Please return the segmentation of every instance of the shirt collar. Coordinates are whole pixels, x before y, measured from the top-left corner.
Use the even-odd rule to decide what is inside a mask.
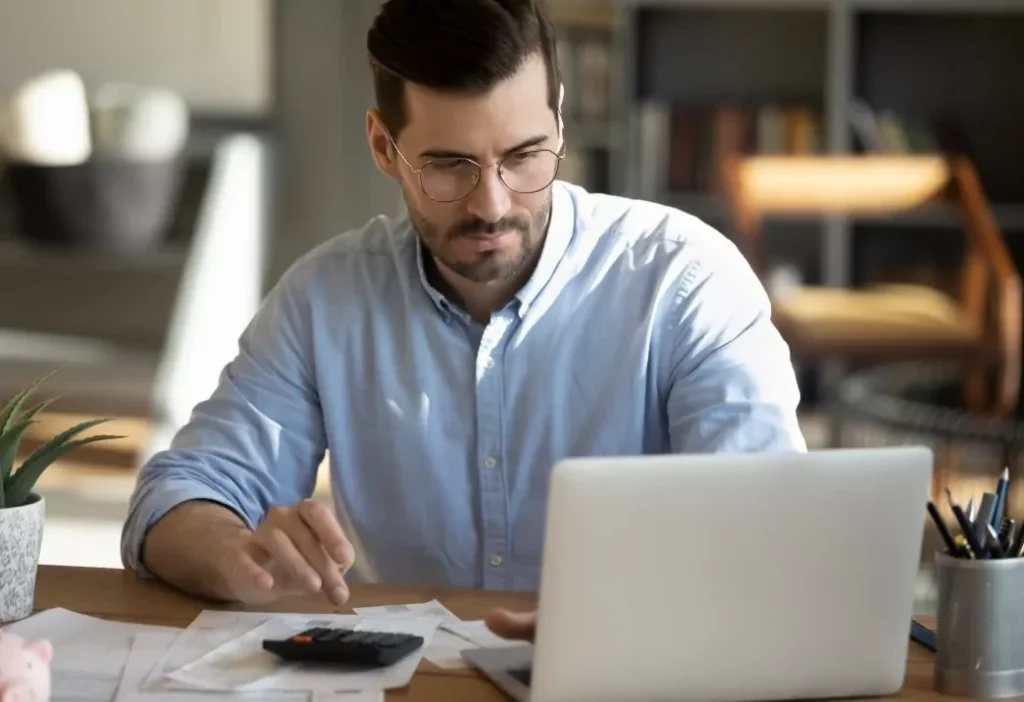
[[[468,315],[453,305],[429,282],[424,264],[424,256],[428,254],[410,221],[410,229],[414,243],[414,254],[419,278],[422,287],[445,318],[447,320],[454,314],[468,320]]]
[[[536,267],[532,275],[516,295],[520,303],[519,314],[522,317],[541,291],[551,279],[558,264],[562,259],[567,249],[574,230],[574,209],[570,195],[560,182],[556,181],[552,187],[552,200],[550,218],[542,251]]]
[[[567,249],[573,233],[575,213],[572,200],[566,188],[558,180],[552,186],[552,203],[547,231],[541,254],[534,272],[514,297],[519,303],[518,315],[522,317],[541,291],[551,279],[557,266]],[[452,304],[429,282],[424,265],[424,257],[427,253],[413,227],[411,233],[415,243],[415,256],[418,274],[423,288],[437,307],[447,316],[455,314],[468,319],[464,312]]]

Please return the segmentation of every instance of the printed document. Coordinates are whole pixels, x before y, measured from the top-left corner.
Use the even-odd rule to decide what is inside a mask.
[[[136,633],[156,633],[166,637],[176,635],[179,629],[115,622],[83,615],[61,608],[52,608],[6,626],[6,630],[29,639],[46,638],[54,645],[54,657],[51,667],[52,689],[51,702],[111,702],[115,697]]]
[[[182,691],[150,692],[144,689],[144,682],[151,670],[162,660],[176,638],[173,634],[153,633],[139,633],[135,637],[115,702],[384,702],[384,692],[380,690],[349,690],[318,693],[298,692],[246,693],[242,695],[224,692],[188,690]]]
[[[143,687],[150,692],[197,690],[229,692],[280,691],[306,690],[320,693],[403,687],[409,683],[422,657],[423,648],[390,666],[372,670],[340,671],[338,667],[306,666],[287,662],[261,649],[263,638],[283,638],[310,627],[342,627],[360,630],[390,631],[415,634],[424,637],[426,647],[434,635],[440,620],[436,617],[418,616],[397,617],[391,616],[281,614],[204,611],[175,641],[154,668]]]

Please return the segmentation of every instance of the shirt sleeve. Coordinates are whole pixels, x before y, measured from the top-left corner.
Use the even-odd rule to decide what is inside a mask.
[[[682,275],[666,338],[670,342],[667,411],[671,447],[674,452],[700,453],[774,451],[807,451],[797,417],[800,393],[788,346],[772,322],[768,296],[748,263],[733,243],[716,232],[710,240],[695,245],[704,250],[692,259]]]
[[[234,511],[251,528],[256,528],[272,505],[293,503],[313,494],[317,469],[324,456],[326,440],[312,361],[311,289],[307,276],[291,269],[270,292],[240,338],[238,355],[223,369],[213,395],[196,406],[187,424],[177,432],[168,449],[155,454],[140,470],[121,537],[122,563],[145,576],[150,575],[141,559],[142,542],[150,527],[175,506],[190,500],[216,501]]]

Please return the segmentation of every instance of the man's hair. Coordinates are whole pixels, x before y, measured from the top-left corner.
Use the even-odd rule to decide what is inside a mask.
[[[561,80],[558,69],[555,32],[542,0],[386,0],[368,33],[367,43],[378,110],[385,125],[396,140],[406,121],[404,83],[409,82],[436,90],[482,95],[518,71],[529,56],[539,51],[546,67],[548,104],[557,115]]]

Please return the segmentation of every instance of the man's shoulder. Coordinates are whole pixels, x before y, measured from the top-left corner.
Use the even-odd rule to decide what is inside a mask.
[[[599,259],[609,256],[662,263],[649,269],[652,273],[667,266],[691,276],[710,273],[717,269],[746,268],[748,264],[734,242],[719,229],[697,216],[672,206],[648,200],[619,195],[591,192],[577,186],[567,185],[567,190],[573,200],[576,212],[576,234],[580,244]]]
[[[367,221],[364,225],[338,233],[311,249],[293,262],[282,277],[282,284],[291,287],[306,288],[325,285],[332,287],[391,278],[397,273],[407,257],[407,248],[414,243],[408,220],[404,218],[392,218],[379,214]]]

